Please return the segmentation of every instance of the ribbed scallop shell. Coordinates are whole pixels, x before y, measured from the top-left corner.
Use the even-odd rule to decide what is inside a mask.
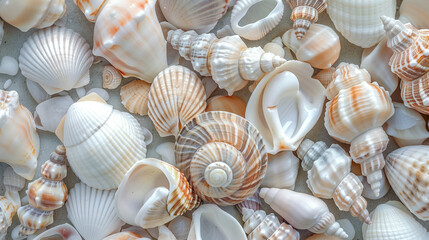
[[[151,85],[143,81],[139,80],[135,80],[121,87],[120,93],[122,102],[124,106],[129,112],[138,114],[144,116],[148,114],[148,108],[149,92]]]
[[[20,29],[21,31],[26,32],[32,28],[45,28],[50,26],[54,24],[57,20],[65,15],[66,11],[66,7],[65,0],[10,0],[6,1],[0,1],[0,17],[6,22]]]
[[[208,32],[214,28],[220,18],[226,13],[229,0],[159,0],[159,4],[163,14],[167,21],[176,27],[183,30],[194,30],[200,33]]]
[[[89,70],[93,62],[93,58],[89,45],[82,36],[70,29],[56,26],[35,32],[24,44],[20,52],[19,61],[19,65],[22,73],[26,78],[39,84],[50,95],[66,90],[82,87],[88,84],[90,80]]]
[[[302,39],[310,27],[311,24],[317,22],[319,13],[323,12],[327,8],[326,0],[287,0],[287,1],[292,11],[290,19],[294,22],[293,25],[297,39]]]
[[[429,115],[429,72],[423,76],[415,80],[411,81],[401,81],[401,97],[404,101],[404,105],[417,111],[424,114]]]
[[[200,204],[200,200],[194,192],[183,174],[176,168],[171,165],[156,159],[150,158],[138,161],[127,173],[120,185],[116,194],[115,199],[119,217],[127,223],[133,225],[137,225],[144,228],[151,228],[160,226],[170,221],[177,216],[182,214],[196,207]]]
[[[126,224],[119,219],[114,203],[115,190],[101,190],[90,187],[82,183],[77,183],[70,191],[68,200],[66,204],[67,212],[67,216],[71,222],[82,236],[85,239],[100,240],[107,236],[120,230],[121,226]]]
[[[206,105],[206,99],[204,87],[197,75],[186,67],[178,66],[171,66],[160,73],[154,80],[149,92],[148,108],[149,108],[148,114],[161,137],[172,135],[177,136],[186,123],[198,114],[204,112]]]
[[[167,63],[166,42],[156,15],[155,8],[156,0],[148,0],[144,1],[138,0],[109,0],[98,15],[94,30],[94,46],[93,51],[94,55],[104,57],[125,77],[135,77],[150,83],[156,76],[160,72],[167,67]]]
[[[109,0],[74,0],[74,2],[84,14],[88,21],[95,22],[100,10],[102,10],[103,4]]]
[[[256,128],[249,122],[243,118],[231,113],[215,111],[201,114],[196,117],[185,126],[178,137],[176,144],[176,161],[179,168],[189,180],[194,189],[203,200],[215,203],[221,205],[231,205],[236,204],[251,196],[257,189],[262,181],[266,171],[268,158],[261,136]]]
[[[422,220],[429,220],[429,212],[428,208],[429,202],[429,191],[427,186],[429,185],[429,146],[418,145],[416,146],[402,147],[390,153],[386,158],[385,172],[391,186],[399,198],[412,213]]]
[[[380,20],[380,16],[386,15],[384,16],[394,17],[396,10],[396,0],[380,0],[376,1],[372,0],[328,0],[327,11],[337,30],[349,41],[354,44],[363,48],[368,48],[378,43],[384,36],[384,31],[382,22]]]
[[[123,177],[129,168],[137,161],[146,156],[146,146],[142,129],[137,120],[128,113],[121,112],[114,110],[112,106],[104,103],[92,101],[84,101],[73,104],[69,109],[65,118],[64,131],[64,144],[67,150],[67,154],[68,162],[79,179],[90,186],[102,189],[112,189],[117,188]]]
[[[122,80],[122,76],[113,66],[107,65],[103,68],[103,88],[110,89],[115,89],[120,85]]]
[[[429,17],[429,5],[425,4],[425,0],[403,0],[399,10],[400,14],[399,20],[400,20],[405,23],[410,23],[419,29],[429,29],[429,25],[428,21]]]

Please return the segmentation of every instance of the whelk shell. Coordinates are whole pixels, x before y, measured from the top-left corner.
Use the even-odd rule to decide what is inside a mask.
[[[290,19],[294,22],[293,25],[294,31],[298,40],[302,39],[310,27],[311,24],[317,22],[319,13],[323,12],[327,6],[326,0],[287,0],[288,3],[292,10]]]
[[[120,90],[121,102],[128,111],[132,113],[138,114],[144,116],[148,114],[148,108],[149,92],[151,85],[143,81],[135,80],[123,86]]]

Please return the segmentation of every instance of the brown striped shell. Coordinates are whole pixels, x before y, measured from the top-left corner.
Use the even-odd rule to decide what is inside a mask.
[[[149,83],[139,80],[135,80],[123,86],[120,91],[121,99],[122,103],[127,110],[132,113],[138,114],[144,116],[148,114],[148,104],[150,85]]]
[[[401,97],[404,101],[404,105],[417,111],[424,114],[429,115],[429,72],[423,76],[415,80],[411,81],[401,81]]]
[[[327,6],[327,0],[287,0],[288,3],[292,10],[290,19],[294,22],[293,25],[297,39],[301,39],[309,28],[311,24],[317,22],[319,13],[323,12]]]
[[[235,114],[217,111],[203,113],[197,116],[184,127],[177,140],[176,145],[176,161],[178,167],[190,181],[194,189],[203,200],[221,205],[231,205],[236,204],[251,196],[257,189],[262,181],[266,171],[268,158],[262,138],[257,129],[249,122],[245,119]]]

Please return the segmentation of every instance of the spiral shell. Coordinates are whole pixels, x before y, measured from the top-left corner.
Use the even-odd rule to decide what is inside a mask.
[[[429,112],[429,72],[423,76],[415,80],[411,81],[401,81],[401,97],[404,101],[404,105],[417,111],[428,116]]]
[[[327,6],[326,0],[287,0],[288,3],[292,10],[290,19],[294,22],[293,27],[295,31],[296,38],[299,40],[303,38],[307,31],[313,23],[317,22],[319,13],[323,12]]]
[[[102,76],[103,78],[103,88],[110,89],[115,89],[120,85],[122,80],[122,75],[112,66],[108,65],[103,68]]]
[[[122,103],[129,112],[138,114],[144,116],[148,114],[148,108],[149,92],[151,85],[143,81],[139,80],[135,80],[121,87],[120,94]]]
[[[208,201],[221,205],[231,205],[239,203],[253,194],[259,186],[266,172],[268,157],[261,137],[257,129],[249,122],[243,118],[231,113],[214,111],[201,114],[196,117],[185,126],[178,138],[176,144],[176,160],[178,168],[182,171],[197,193],[204,201]]]

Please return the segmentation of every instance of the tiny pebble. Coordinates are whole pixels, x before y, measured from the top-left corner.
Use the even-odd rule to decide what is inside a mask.
[[[108,101],[110,97],[108,92],[105,90],[101,88],[93,88],[88,91],[86,95],[87,95],[93,92],[97,94],[106,101]]]
[[[75,90],[78,97],[81,98],[85,96],[86,92],[85,88],[83,87],[79,87],[81,88],[76,88]]]
[[[4,56],[1,61],[0,64],[0,74],[4,74],[12,76],[15,76],[18,72],[19,68],[18,66],[18,62],[15,58],[8,56]]]
[[[3,90],[4,88],[5,90],[9,88],[12,84],[12,81],[13,80],[10,79],[6,80],[6,81],[3,86]]]

